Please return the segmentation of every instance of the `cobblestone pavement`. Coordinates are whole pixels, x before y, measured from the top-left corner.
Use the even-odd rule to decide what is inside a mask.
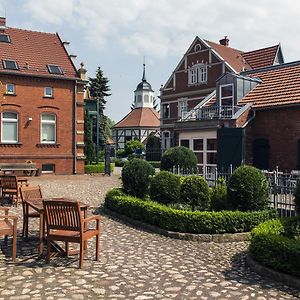
[[[93,241],[89,242],[83,269],[78,270],[78,257],[53,257],[49,265],[46,265],[44,259],[38,259],[38,248],[37,239],[31,238],[26,242],[19,236],[18,243],[18,254],[17,263],[12,263],[9,257],[10,253],[10,245],[6,248],[1,237],[0,266],[0,299],[133,299],[139,300],[148,299],[271,299],[297,299],[298,291],[263,278],[248,269],[245,264],[245,253],[247,246],[246,242],[217,244],[213,243],[201,243],[170,239],[162,236],[137,229],[107,217],[103,217],[101,243],[101,254],[99,262],[94,261],[95,250]],[[91,177],[78,176],[74,177],[43,177],[32,180],[41,185],[46,196],[53,196],[64,192],[64,195],[84,197],[94,205],[99,205],[103,200],[103,193],[109,186],[118,185],[119,181],[117,177]],[[37,233],[37,222],[30,220],[30,236],[34,237]],[[11,211],[21,215],[21,207],[15,208]]]

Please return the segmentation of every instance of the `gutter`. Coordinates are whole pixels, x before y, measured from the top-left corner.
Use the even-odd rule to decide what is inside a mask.
[[[73,147],[73,174],[76,174],[77,172],[77,153],[76,136],[76,119],[77,121],[76,114],[77,116],[76,111],[77,111],[76,106],[77,85],[77,81],[75,81],[74,87],[73,104],[73,122],[72,129]]]

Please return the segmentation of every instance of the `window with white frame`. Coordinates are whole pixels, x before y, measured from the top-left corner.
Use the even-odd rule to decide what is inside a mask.
[[[6,84],[6,94],[10,94],[14,95],[15,93],[15,85],[11,83],[7,83],[9,84]]]
[[[42,113],[41,120],[41,143],[55,143],[56,141],[56,118],[55,114],[49,113]]]
[[[44,97],[53,97],[53,88],[51,87],[45,87],[44,90]]]
[[[182,118],[183,118],[186,113],[188,109],[187,100],[185,99],[180,99],[178,102],[178,116]]]
[[[225,85],[220,85],[219,90],[219,99],[220,115],[226,117],[231,117],[234,111],[234,88],[233,84],[223,84]]]
[[[204,64],[195,64],[197,65],[193,65],[189,70],[188,75],[189,76],[188,81],[189,84],[195,84],[206,83],[207,81],[207,66]]]
[[[162,149],[167,149],[171,147],[171,139],[170,132],[168,131],[163,131],[162,134]]]
[[[15,112],[2,112],[2,122],[1,126],[2,130],[1,135],[1,142],[4,143],[18,143],[18,114]]]

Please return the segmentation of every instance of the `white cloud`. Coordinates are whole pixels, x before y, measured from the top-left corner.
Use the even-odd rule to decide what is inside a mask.
[[[178,55],[178,51],[183,52],[196,35],[210,39],[218,40],[223,35],[228,35],[232,43],[231,45],[247,50],[287,40],[291,43],[296,39],[291,36],[300,26],[300,19],[297,15],[300,7],[300,2],[292,0],[283,1],[279,0],[253,0],[252,2],[219,0],[212,1],[176,0],[162,0],[158,1],[148,0],[87,0],[25,0],[23,6],[28,14],[43,24],[45,23],[68,26],[79,29],[77,30],[85,33],[85,37],[89,46],[101,50],[109,43],[117,44],[125,52],[136,55],[152,55],[156,57],[165,57],[169,55]],[[290,21],[296,23],[291,30],[282,31]],[[296,41],[291,51],[297,50]]]

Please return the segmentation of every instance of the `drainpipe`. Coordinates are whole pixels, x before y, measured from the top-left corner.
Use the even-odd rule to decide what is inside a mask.
[[[76,123],[77,119],[76,110],[76,104],[77,86],[77,81],[76,79],[74,86],[73,104],[73,132],[72,136],[73,140],[73,158],[74,156],[73,163],[73,174],[76,174],[77,172],[77,155],[76,138]]]

